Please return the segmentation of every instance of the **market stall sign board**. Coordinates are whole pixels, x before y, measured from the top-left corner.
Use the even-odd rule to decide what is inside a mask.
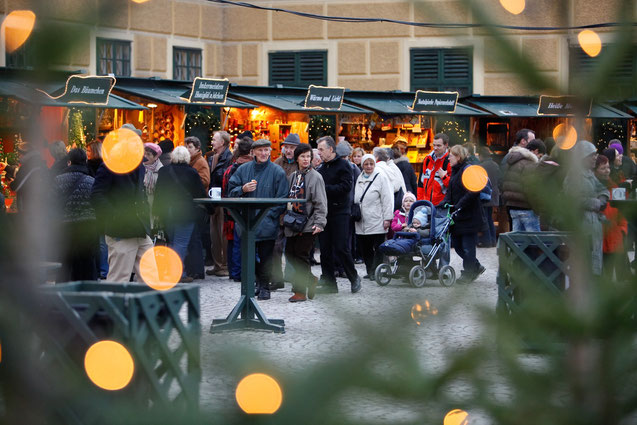
[[[68,78],[64,93],[57,97],[49,96],[58,101],[66,103],[78,103],[94,105],[107,105],[110,93],[116,81],[114,77],[106,76],[91,76],[73,75]]]
[[[458,92],[436,92],[417,90],[415,95],[414,102],[411,109],[415,112],[444,112],[451,113],[455,112],[457,101],[459,95]]]
[[[230,81],[226,79],[207,79],[196,77],[193,83],[192,90],[190,95],[189,102],[194,103],[212,103],[225,104]]]
[[[540,96],[537,114],[540,115],[577,115],[586,116],[590,115],[592,104],[592,100],[585,100],[572,96],[544,96]]]
[[[306,96],[304,108],[316,108],[325,109],[340,110],[343,101],[345,88],[336,87],[327,87],[310,85]]]

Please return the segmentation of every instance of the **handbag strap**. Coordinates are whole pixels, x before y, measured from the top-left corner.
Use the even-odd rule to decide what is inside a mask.
[[[374,181],[378,176],[381,173],[377,173],[372,180],[363,193],[359,201],[359,204],[361,204],[363,200],[364,197],[369,189],[372,185]]]

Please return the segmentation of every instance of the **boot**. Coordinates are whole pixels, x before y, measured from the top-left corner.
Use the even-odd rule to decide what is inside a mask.
[[[257,298],[259,300],[269,300],[270,298],[270,291],[268,287],[266,286],[262,286],[259,291]]]

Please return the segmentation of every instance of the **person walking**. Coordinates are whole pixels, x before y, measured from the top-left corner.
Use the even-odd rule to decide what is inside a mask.
[[[458,211],[453,220],[454,224],[451,228],[451,241],[456,253],[463,259],[463,269],[457,283],[471,283],[486,270],[476,258],[477,234],[484,226],[484,220],[478,192],[473,192],[466,189],[462,181],[463,172],[471,165],[467,162],[468,152],[462,145],[455,145],[450,150],[449,161],[451,165],[451,175],[447,192],[444,199],[441,203],[443,205],[447,204],[452,206],[454,210]]]
[[[318,171],[323,178],[328,202],[328,208],[327,223],[324,230],[319,235],[322,274],[320,280],[321,284],[316,290],[323,293],[337,293],[338,289],[335,276],[334,265],[334,256],[339,257],[351,286],[351,292],[355,293],[361,290],[361,280],[356,271],[347,240],[344,236],[348,234],[349,228],[349,216],[351,215],[350,192],[353,183],[351,170],[349,164],[337,155],[335,140],[330,136],[325,136],[318,139],[318,149],[323,163]]]
[[[144,186],[150,208],[152,209],[155,189],[159,170],[164,166],[159,159],[162,153],[161,149],[157,144],[151,143],[144,143],[144,156],[143,163],[145,168],[144,181]],[[155,235],[155,225],[153,216],[151,213],[151,228]]]
[[[392,204],[393,203],[392,211],[399,208],[401,204],[403,195],[406,191],[405,181],[401,172],[393,162],[390,157],[391,149],[387,149],[378,147],[373,148],[373,155],[377,163],[376,168],[383,173],[392,186],[393,196]]]
[[[288,193],[287,181],[284,170],[270,161],[271,147],[271,141],[264,139],[259,139],[252,144],[252,149],[254,161],[241,165],[231,177],[228,184],[228,192],[230,197],[279,198],[285,198]],[[257,299],[266,300],[270,299],[270,283],[272,275],[272,256],[275,241],[279,226],[280,215],[285,211],[285,205],[271,207],[258,227],[256,235],[256,253],[258,257],[255,268],[257,288]]]
[[[292,264],[293,271],[293,296],[289,298],[289,302],[299,302],[314,298],[317,279],[311,272],[310,255],[317,234],[324,230],[327,220],[327,199],[323,179],[319,173],[311,167],[313,153],[310,144],[301,143],[297,146],[294,154],[299,170],[291,174],[288,178],[290,186],[288,198],[299,199],[305,199],[306,203],[292,203],[290,211],[308,218],[301,231],[297,231],[286,225],[284,219],[284,231],[287,238],[285,252],[287,260]]]
[[[438,205],[444,199],[450,179],[451,167],[448,156],[448,151],[449,137],[444,133],[437,133],[434,137],[432,144],[433,151],[424,159],[422,170],[418,184],[417,195],[417,199],[430,201],[434,205]]]
[[[356,233],[361,252],[366,268],[367,275],[363,276],[373,281],[376,267],[382,262],[382,254],[378,248],[384,242],[386,234],[393,218],[394,193],[387,178],[376,166],[376,160],[374,155],[367,154],[362,157],[363,170],[356,181],[355,202],[360,205],[361,219],[355,222]]]
[[[479,151],[480,164],[485,170],[492,187],[491,199],[487,202],[482,204],[483,211],[486,222],[486,227],[478,246],[483,247],[495,247],[497,242],[495,225],[493,219],[493,211],[494,207],[498,207],[500,203],[500,191],[499,187],[500,181],[500,168],[496,162],[492,158],[492,154],[488,147],[482,146]]]

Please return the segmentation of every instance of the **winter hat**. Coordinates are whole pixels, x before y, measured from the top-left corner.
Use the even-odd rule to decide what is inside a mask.
[[[413,225],[413,220],[418,220],[422,226],[426,225],[428,222],[428,215],[423,208],[413,215],[412,219],[412,223]]]
[[[413,193],[408,191],[408,192],[405,193],[402,199],[402,203],[404,203],[406,199],[410,199],[414,202],[416,201],[416,197]]]
[[[251,131],[247,130],[238,135],[238,139],[242,139],[246,137],[252,139],[254,137]]]
[[[609,147],[610,148],[616,149],[619,154],[622,155],[623,155],[623,147],[620,141],[616,139],[612,139],[610,144]]]
[[[138,129],[133,125],[129,123],[122,125],[121,128],[130,130],[134,132],[139,136],[141,137],[142,133],[141,130]]]
[[[173,151],[174,147],[173,141],[169,139],[165,139],[158,144],[159,147],[163,153],[169,153]]]
[[[154,143],[146,143],[145,142],[144,147],[149,149],[155,152],[156,155],[159,156],[162,154],[162,150],[161,147]]]
[[[339,142],[336,147],[336,153],[338,157],[343,157],[351,155],[352,151],[352,147],[351,146],[347,141],[343,140],[343,141]]]
[[[613,164],[616,158],[617,154],[616,149],[614,148],[606,148],[608,149],[604,149],[602,153],[602,156],[606,157],[611,164]]]
[[[581,140],[577,142],[573,149],[574,154],[577,159],[581,160],[594,153],[597,151],[596,147],[590,142],[585,140]]]
[[[282,145],[286,145],[297,146],[300,144],[300,138],[298,134],[294,133],[290,133],[284,140],[282,144]]]
[[[365,154],[361,159],[361,163],[360,161],[361,167],[362,167],[367,160],[370,159],[375,163],[376,163],[376,159],[375,159],[374,155],[370,154]]]

